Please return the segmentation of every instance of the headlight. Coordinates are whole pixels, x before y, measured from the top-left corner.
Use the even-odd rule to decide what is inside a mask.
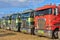
[[[45,29],[50,30],[51,30],[51,26],[49,26]]]

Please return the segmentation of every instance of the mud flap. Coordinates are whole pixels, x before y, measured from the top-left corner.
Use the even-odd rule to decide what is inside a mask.
[[[31,29],[31,34],[34,35],[35,35],[35,31],[34,33],[35,29],[33,26]]]

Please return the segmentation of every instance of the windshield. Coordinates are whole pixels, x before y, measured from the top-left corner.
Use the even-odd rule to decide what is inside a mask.
[[[60,22],[59,22],[53,25],[57,26],[60,26]]]
[[[58,9],[58,13],[60,14],[60,6],[56,9]]]
[[[52,9],[44,9],[46,10],[42,10],[36,11],[35,16],[43,15],[47,15],[52,13]]]
[[[23,13],[22,15],[22,19],[28,19],[26,18],[30,17],[30,13]]]
[[[14,19],[14,20],[20,16],[21,15],[14,14],[16,15],[12,15],[12,19]]]
[[[8,16],[4,19],[9,20],[9,16]]]

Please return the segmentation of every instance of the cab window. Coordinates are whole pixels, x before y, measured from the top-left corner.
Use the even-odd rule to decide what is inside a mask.
[[[43,15],[47,15],[52,14],[52,9],[50,8],[48,9],[47,9],[36,11],[35,16]]]
[[[56,7],[54,10],[54,15],[58,15],[58,9]]]

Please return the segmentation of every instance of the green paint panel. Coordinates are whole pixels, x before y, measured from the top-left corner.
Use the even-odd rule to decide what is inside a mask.
[[[10,23],[10,20],[8,20],[8,23]]]
[[[44,34],[44,31],[43,30],[39,30],[36,32],[43,34]]]
[[[18,19],[16,19],[16,23],[18,23]]]
[[[27,21],[29,22],[33,22],[35,20],[32,18],[28,18]]]
[[[22,32],[28,32],[26,30],[22,30]]]

